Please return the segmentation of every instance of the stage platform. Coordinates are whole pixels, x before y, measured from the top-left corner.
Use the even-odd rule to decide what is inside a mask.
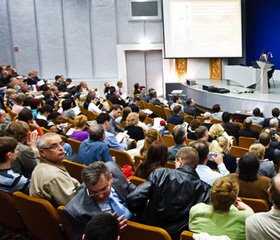
[[[271,116],[271,110],[275,107],[280,108],[280,85],[276,82],[271,84],[272,88],[269,89],[269,93],[265,94],[262,93],[258,90],[252,89],[241,87],[233,81],[223,80],[195,79],[196,85],[188,85],[184,83],[166,83],[166,96],[171,93],[172,90],[183,90],[183,93],[187,95],[188,98],[192,98],[200,105],[205,107],[210,108],[217,103],[221,105],[222,110],[231,112],[232,113],[247,113],[251,111],[256,107],[259,107],[265,116]],[[212,86],[220,88],[225,88],[231,91],[223,94],[210,92],[203,90],[203,86]],[[247,93],[253,91],[253,93]]]

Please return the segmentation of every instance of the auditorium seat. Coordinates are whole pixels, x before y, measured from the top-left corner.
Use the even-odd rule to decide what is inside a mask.
[[[134,170],[134,162],[130,155],[126,152],[121,150],[118,150],[110,148],[110,153],[112,157],[115,157],[116,161],[116,162],[121,168],[125,165],[130,165]]]
[[[63,160],[62,162],[64,166],[70,175],[72,177],[76,179],[81,183],[83,182],[81,177],[81,173],[82,171],[86,166],[86,165],[78,163],[73,162],[68,160]]]
[[[193,240],[193,233],[189,231],[186,230],[182,232],[180,236],[180,240]]]
[[[245,153],[249,151],[249,150],[248,148],[244,148],[236,146],[232,146],[230,150],[230,154],[236,157],[237,158],[238,158]]]
[[[63,230],[67,235],[68,239],[72,239],[73,238],[72,227],[71,222],[70,222],[65,214],[64,210],[64,206],[59,206],[57,209],[57,210],[59,217],[59,223],[60,223]]]
[[[239,147],[248,148],[253,144],[255,143],[257,139],[256,138],[244,137],[240,136],[239,139]]]
[[[168,147],[175,145],[175,142],[172,135],[163,135],[162,138],[165,143],[167,146]]]
[[[135,155],[134,158],[134,165],[136,169],[144,160],[145,159],[144,156],[139,155]]]
[[[241,197],[241,200],[248,205],[253,209],[255,213],[258,212],[266,212],[270,210],[270,209],[267,203],[264,199],[245,198]]]
[[[69,138],[68,137],[67,141],[70,145],[72,149],[73,154],[77,154],[78,153],[81,142],[81,141],[76,140]]]
[[[132,176],[129,180],[131,182],[136,186],[137,186],[141,184],[147,180],[136,176]]]

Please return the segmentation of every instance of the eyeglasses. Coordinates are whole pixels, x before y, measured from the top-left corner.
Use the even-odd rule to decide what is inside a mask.
[[[49,146],[50,147],[44,147],[40,149],[43,149],[48,150],[48,149],[52,150],[56,150],[57,148],[62,147],[63,149],[64,143],[65,142],[61,142],[57,143],[54,143]]]
[[[101,191],[92,193],[89,192],[88,188],[86,188],[87,195],[91,197],[97,197],[104,194],[108,193],[111,189],[111,183],[109,182],[107,186],[104,187]]]

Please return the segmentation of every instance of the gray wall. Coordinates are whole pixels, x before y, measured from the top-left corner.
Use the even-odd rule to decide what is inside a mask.
[[[138,44],[143,37],[149,37],[152,43],[162,43],[163,39],[162,32],[162,22],[129,21],[129,0],[0,0],[0,64],[12,64],[17,68],[18,72],[26,75],[30,70],[39,70],[39,75],[43,78],[52,78],[57,74],[62,74],[75,80],[84,79],[97,84],[101,84],[105,80],[113,81],[118,79],[117,44]],[[18,47],[19,51],[15,52],[13,47]]]

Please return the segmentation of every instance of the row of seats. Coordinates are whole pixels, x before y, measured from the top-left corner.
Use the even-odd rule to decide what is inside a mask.
[[[0,224],[11,231],[22,233],[28,233],[32,238],[40,240],[68,240],[72,239],[72,234],[71,225],[64,214],[64,207],[62,206],[56,209],[46,200],[29,196],[20,192],[15,192],[13,195],[0,191],[0,202],[1,200],[0,209],[1,213]],[[155,240],[172,240],[169,234],[164,229],[139,223],[128,221],[128,225],[125,231],[121,232],[121,240],[131,240],[133,235],[134,240],[152,239]],[[184,231],[181,236],[181,240],[188,240],[192,239],[192,233],[188,231]]]

